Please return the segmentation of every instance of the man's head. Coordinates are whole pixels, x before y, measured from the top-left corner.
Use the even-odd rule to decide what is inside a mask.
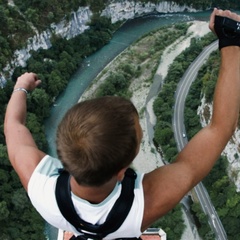
[[[140,140],[141,136],[137,110],[130,101],[120,97],[109,96],[85,101],[77,104],[68,111],[59,125],[57,133],[57,150],[59,157],[65,168],[75,179],[79,184],[93,186],[98,186],[103,184],[109,180],[122,169],[130,165],[137,153],[139,148]]]

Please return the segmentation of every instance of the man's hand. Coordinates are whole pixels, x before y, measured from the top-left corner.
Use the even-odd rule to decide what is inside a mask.
[[[31,91],[35,89],[41,82],[42,81],[38,79],[38,76],[34,73],[25,73],[19,77],[18,78],[16,83],[14,89],[21,88],[23,88],[27,90],[27,91]]]
[[[228,10],[222,11],[224,10],[219,10],[215,8],[210,18],[209,26],[210,30],[216,34],[219,40],[219,49],[222,49],[223,47],[234,46],[240,46],[240,34],[238,33],[240,25],[239,24],[240,20],[240,16]]]
[[[223,10],[215,8],[211,15],[209,25],[209,29],[210,27],[211,31],[215,33],[214,26],[215,20],[215,16],[227,17],[239,22],[240,20],[240,16],[235,13],[232,12],[228,10],[223,11]]]

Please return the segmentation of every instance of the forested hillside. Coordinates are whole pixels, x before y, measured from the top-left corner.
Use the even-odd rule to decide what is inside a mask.
[[[81,6],[90,6],[91,10],[96,13],[100,13],[110,1],[98,0],[55,0],[51,1],[43,0],[37,0],[33,1],[29,0],[24,1],[18,0],[0,0],[0,14],[1,18],[0,23],[0,44],[1,48],[0,57],[0,69],[2,69],[11,58],[14,50],[22,48],[26,43],[27,38],[35,34],[36,31],[40,32],[48,28],[51,23],[56,23],[63,19],[67,19],[71,16],[71,12],[76,10]],[[175,0],[175,2],[181,5],[186,4],[197,9],[208,9],[217,6],[223,8],[240,9],[240,2],[236,0],[231,0],[227,1],[223,0],[218,1],[216,0],[211,1],[209,0],[199,0],[195,1],[189,0]],[[164,2],[160,0],[151,0],[149,1],[155,3]],[[146,0],[140,0],[140,2],[150,2]],[[171,2],[170,0],[166,0]]]
[[[0,196],[0,239],[8,240],[17,239],[25,239],[38,240],[45,239],[44,232],[44,224],[42,220],[32,207],[23,189],[15,172],[9,164],[3,130],[3,122],[6,105],[11,95],[14,81],[22,72],[29,71],[37,72],[42,80],[41,88],[37,89],[28,98],[29,113],[27,123],[39,147],[43,150],[47,151],[48,146],[46,140],[43,127],[43,121],[49,114],[49,108],[55,98],[66,86],[70,77],[80,65],[83,58],[91,54],[106,44],[111,38],[118,25],[112,25],[110,20],[99,16],[99,14],[108,2],[103,0],[55,0],[51,1],[43,0],[27,0],[23,1],[19,0],[0,0],[0,73],[11,59],[15,50],[23,48],[26,44],[26,40],[35,34],[48,28],[51,23],[56,23],[64,18],[68,19],[71,15],[71,11],[75,11],[81,6],[85,6],[89,5],[94,14],[90,24],[90,29],[84,33],[70,40],[62,39],[55,35],[51,40],[53,47],[48,50],[40,50],[37,52],[31,52],[32,56],[28,61],[25,68],[19,67],[14,70],[12,76],[4,87],[0,89]],[[229,1],[179,1],[175,1],[180,4],[188,4],[201,9],[212,7],[217,5],[223,8],[240,8],[240,2],[235,0]],[[143,3],[148,1],[141,0]],[[151,1],[155,3],[160,1]]]

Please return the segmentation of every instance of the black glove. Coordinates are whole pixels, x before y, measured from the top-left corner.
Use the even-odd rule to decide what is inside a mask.
[[[239,46],[240,48],[240,22],[238,22],[229,18],[220,16],[215,16],[215,18],[214,29],[219,39],[219,49],[229,46]]]

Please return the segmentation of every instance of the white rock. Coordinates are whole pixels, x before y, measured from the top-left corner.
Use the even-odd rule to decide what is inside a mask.
[[[102,11],[102,16],[105,16],[111,19],[112,23],[116,23],[115,22],[129,19],[146,14],[154,12],[163,13],[184,12],[182,11],[196,12],[196,9],[194,9],[186,5],[180,6],[177,3],[164,1],[157,4],[151,3],[152,2],[145,3],[133,1],[113,1]]]

